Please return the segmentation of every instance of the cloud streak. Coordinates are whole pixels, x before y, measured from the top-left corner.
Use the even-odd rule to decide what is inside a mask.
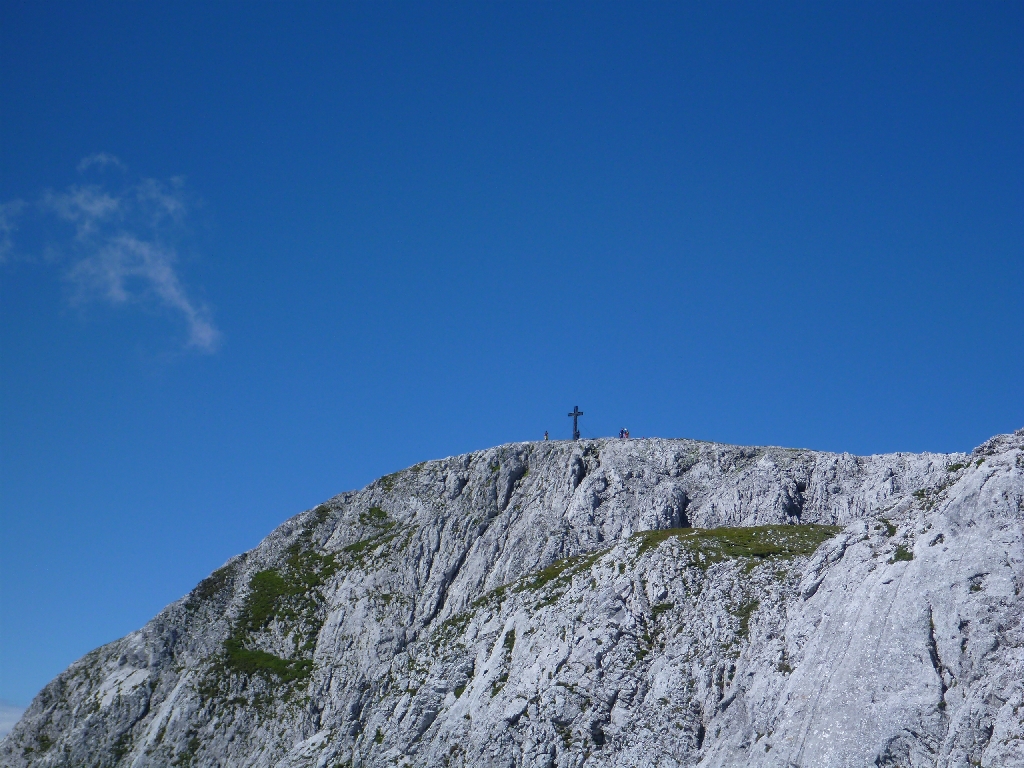
[[[71,185],[66,192],[58,194],[48,191],[42,198],[41,204],[44,209],[48,209],[64,221],[74,224],[77,230],[76,237],[80,240],[84,240],[98,231],[101,226],[115,219],[122,202],[96,185],[82,186]]]
[[[124,181],[115,189],[100,183],[72,184],[60,192],[46,191],[32,207],[43,219],[62,223],[67,234],[48,246],[47,251],[58,255],[76,302],[100,301],[113,306],[143,305],[164,307],[183,320],[187,330],[187,347],[207,354],[216,351],[223,337],[212,321],[210,309],[190,296],[177,271],[178,254],[176,245],[183,235],[189,208],[183,179],[177,177],[165,182],[150,178]],[[17,221],[29,208],[19,200],[0,205],[0,262],[13,252]],[[112,166],[125,173],[126,166],[114,156],[101,153],[84,158],[77,167],[81,173]]]
[[[0,203],[0,263],[4,262],[13,252],[13,235],[17,228],[16,221],[25,206],[22,200],[15,200],[5,203]]]
[[[90,155],[82,159],[77,166],[77,170],[82,173],[94,167],[104,168],[108,166],[113,166],[122,171],[127,171],[125,164],[116,157],[110,154],[101,152]]]
[[[78,261],[68,272],[68,277],[78,288],[82,297],[98,296],[115,305],[156,300],[164,306],[180,313],[186,322],[188,330],[188,346],[207,353],[215,351],[220,341],[220,333],[214,326],[206,308],[198,305],[187,296],[174,269],[176,255],[173,249],[157,243],[144,241],[131,234],[121,232],[107,239],[93,254]]]

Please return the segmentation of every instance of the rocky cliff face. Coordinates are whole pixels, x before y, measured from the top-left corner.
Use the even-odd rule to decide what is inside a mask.
[[[44,689],[0,748],[2,766],[563,766],[1024,766],[1024,599],[1024,435],[1023,431],[991,439],[971,454],[898,454],[866,457],[774,448],[745,448],[683,440],[612,440],[515,444],[419,465],[327,502],[284,523],[254,550],[234,558],[140,630],[83,657]]]

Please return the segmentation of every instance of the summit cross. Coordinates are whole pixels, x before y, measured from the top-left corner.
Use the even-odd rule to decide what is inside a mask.
[[[568,416],[573,418],[573,440],[575,441],[580,439],[580,434],[578,428],[578,417],[583,415],[583,412],[578,409],[578,406],[574,406],[574,411],[569,413]]]

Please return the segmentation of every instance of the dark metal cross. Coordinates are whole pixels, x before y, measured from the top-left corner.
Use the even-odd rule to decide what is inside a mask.
[[[569,413],[568,416],[573,418],[573,440],[580,440],[580,433],[578,429],[578,422],[577,424],[578,417],[583,415],[583,412],[578,409],[578,406],[574,406],[574,411]]]

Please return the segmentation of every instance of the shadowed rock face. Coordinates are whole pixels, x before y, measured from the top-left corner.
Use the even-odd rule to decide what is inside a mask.
[[[774,448],[745,448],[682,440],[653,440],[520,443],[418,465],[287,520],[254,550],[234,558],[139,631],[86,655],[42,690],[0,749],[2,766],[696,766],[1024,766],[1024,656],[1019,593],[1024,582],[1024,431],[992,439],[970,454],[898,454],[866,457]]]

